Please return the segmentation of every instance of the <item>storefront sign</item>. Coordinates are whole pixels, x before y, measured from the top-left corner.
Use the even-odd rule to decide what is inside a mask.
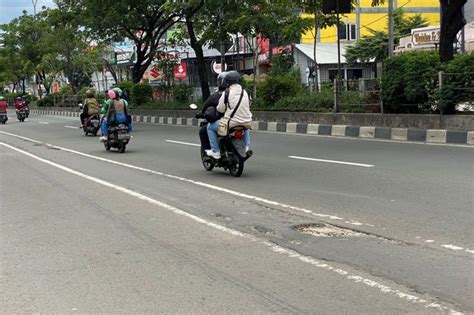
[[[422,45],[439,44],[440,36],[440,29],[438,28],[435,28],[431,29],[417,31],[413,31],[412,35],[412,39],[413,45]]]
[[[212,65],[212,69],[214,73],[219,74],[222,72],[222,68],[221,64],[216,62],[217,61],[213,61],[211,67]],[[228,70],[227,69],[227,64],[224,64],[224,71]]]
[[[183,63],[176,65],[174,68],[174,77],[177,79],[186,79],[187,77],[187,71],[186,64],[184,63]]]

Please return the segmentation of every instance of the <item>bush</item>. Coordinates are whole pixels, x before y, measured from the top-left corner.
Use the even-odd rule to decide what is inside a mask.
[[[174,99],[178,102],[184,103],[189,102],[192,95],[193,95],[194,89],[193,87],[185,84],[178,84],[173,87],[172,93],[173,92]]]
[[[132,88],[131,92],[130,99],[133,105],[139,106],[148,102],[152,100],[152,96],[153,90],[151,86],[147,83],[136,83]]]
[[[257,87],[257,94],[258,98],[261,98],[267,107],[271,107],[277,102],[281,99],[288,97],[294,97],[304,92],[303,87],[301,86],[299,78],[292,76],[269,76],[266,80],[259,83]]]
[[[394,112],[420,112],[419,104],[424,104],[428,105],[437,87],[437,74],[441,67],[439,57],[436,52],[412,52],[389,58],[385,61],[382,82],[382,98],[387,107],[387,111]]]
[[[283,98],[276,103],[270,110],[287,111],[303,111],[326,112],[331,112],[334,104],[334,97],[332,91],[329,89],[323,89],[320,93],[310,94],[305,94],[291,97],[287,97]]]
[[[51,94],[44,96],[43,98],[37,101],[36,105],[39,107],[53,107],[54,105],[54,96]]]

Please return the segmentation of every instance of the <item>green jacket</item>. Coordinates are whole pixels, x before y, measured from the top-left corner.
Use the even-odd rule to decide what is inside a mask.
[[[108,99],[105,103],[103,107],[102,106],[101,114],[104,115],[107,113],[108,107],[109,107],[111,103],[112,105],[112,100]],[[124,103],[128,110],[128,102],[126,100],[122,99]]]

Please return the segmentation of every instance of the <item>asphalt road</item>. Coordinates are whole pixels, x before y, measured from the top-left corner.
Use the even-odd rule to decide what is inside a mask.
[[[259,132],[251,134],[255,155],[247,162],[242,178],[234,178],[220,169],[207,173],[200,164],[197,127],[137,124],[126,153],[106,152],[97,138],[83,136],[76,118],[33,116],[22,124],[11,116],[7,124],[0,126],[0,227],[1,247],[0,309],[4,312],[150,312],[183,313],[373,313],[474,312],[474,231],[474,147],[433,145]],[[310,235],[294,228],[306,224],[324,225],[330,236]]]

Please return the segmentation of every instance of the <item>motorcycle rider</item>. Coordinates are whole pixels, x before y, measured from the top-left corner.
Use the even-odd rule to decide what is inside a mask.
[[[215,93],[211,94],[204,104],[201,113],[197,114],[194,118],[204,118],[208,123],[212,123],[219,119],[223,115],[217,111],[217,107],[221,96],[223,92],[226,88],[223,82],[223,79],[226,73],[227,72],[223,72],[218,75],[217,79],[218,89]],[[207,131],[207,123],[200,128],[199,133],[201,144],[201,146],[206,150],[212,149],[211,148]]]
[[[230,120],[229,125],[229,129],[238,126],[245,126],[244,138],[244,142],[247,155],[251,155],[253,153],[250,149],[250,131],[252,119],[252,115],[250,111],[250,98],[248,94],[240,84],[241,78],[240,74],[236,71],[228,71],[223,79],[224,84],[226,88],[225,92],[221,95],[217,108],[218,112],[223,113],[223,116],[229,118],[240,100],[240,104],[234,115]],[[211,149],[206,151],[207,155],[217,159],[221,157],[217,131],[219,120],[213,123],[209,123],[207,128]]]
[[[113,90],[108,90],[108,96],[111,101],[107,107],[107,111],[105,114],[101,128],[102,134],[104,134],[100,138],[101,141],[106,141],[109,129],[109,125],[113,125],[121,123],[124,123],[128,125],[129,133],[130,131],[130,125],[128,122],[128,109],[125,100],[121,99],[118,93]]]
[[[19,112],[24,109],[27,116],[27,107],[25,102],[22,97],[17,97],[15,101],[15,107],[17,115],[18,117]]]
[[[85,123],[86,119],[87,119],[94,115],[98,115],[99,113],[99,104],[96,98],[95,97],[95,91],[91,89],[86,91],[86,98],[84,102],[83,111],[80,115],[80,118],[82,127],[85,127]]]
[[[124,92],[120,88],[116,87],[112,88],[112,89],[120,99],[124,101],[125,105],[127,108],[127,112],[128,124],[129,132],[131,132],[133,128],[132,127],[132,121],[130,113],[128,109],[129,104],[127,100],[123,98],[123,96]],[[104,115],[107,113],[108,108],[112,102],[113,101],[109,98],[110,99],[106,100],[104,106],[102,107],[101,114]],[[104,123],[104,119],[103,118],[102,123],[103,124]],[[108,98],[108,91],[107,93],[106,92]]]
[[[0,113],[4,113],[6,114],[7,112],[8,104],[4,97],[2,96],[0,96]]]

